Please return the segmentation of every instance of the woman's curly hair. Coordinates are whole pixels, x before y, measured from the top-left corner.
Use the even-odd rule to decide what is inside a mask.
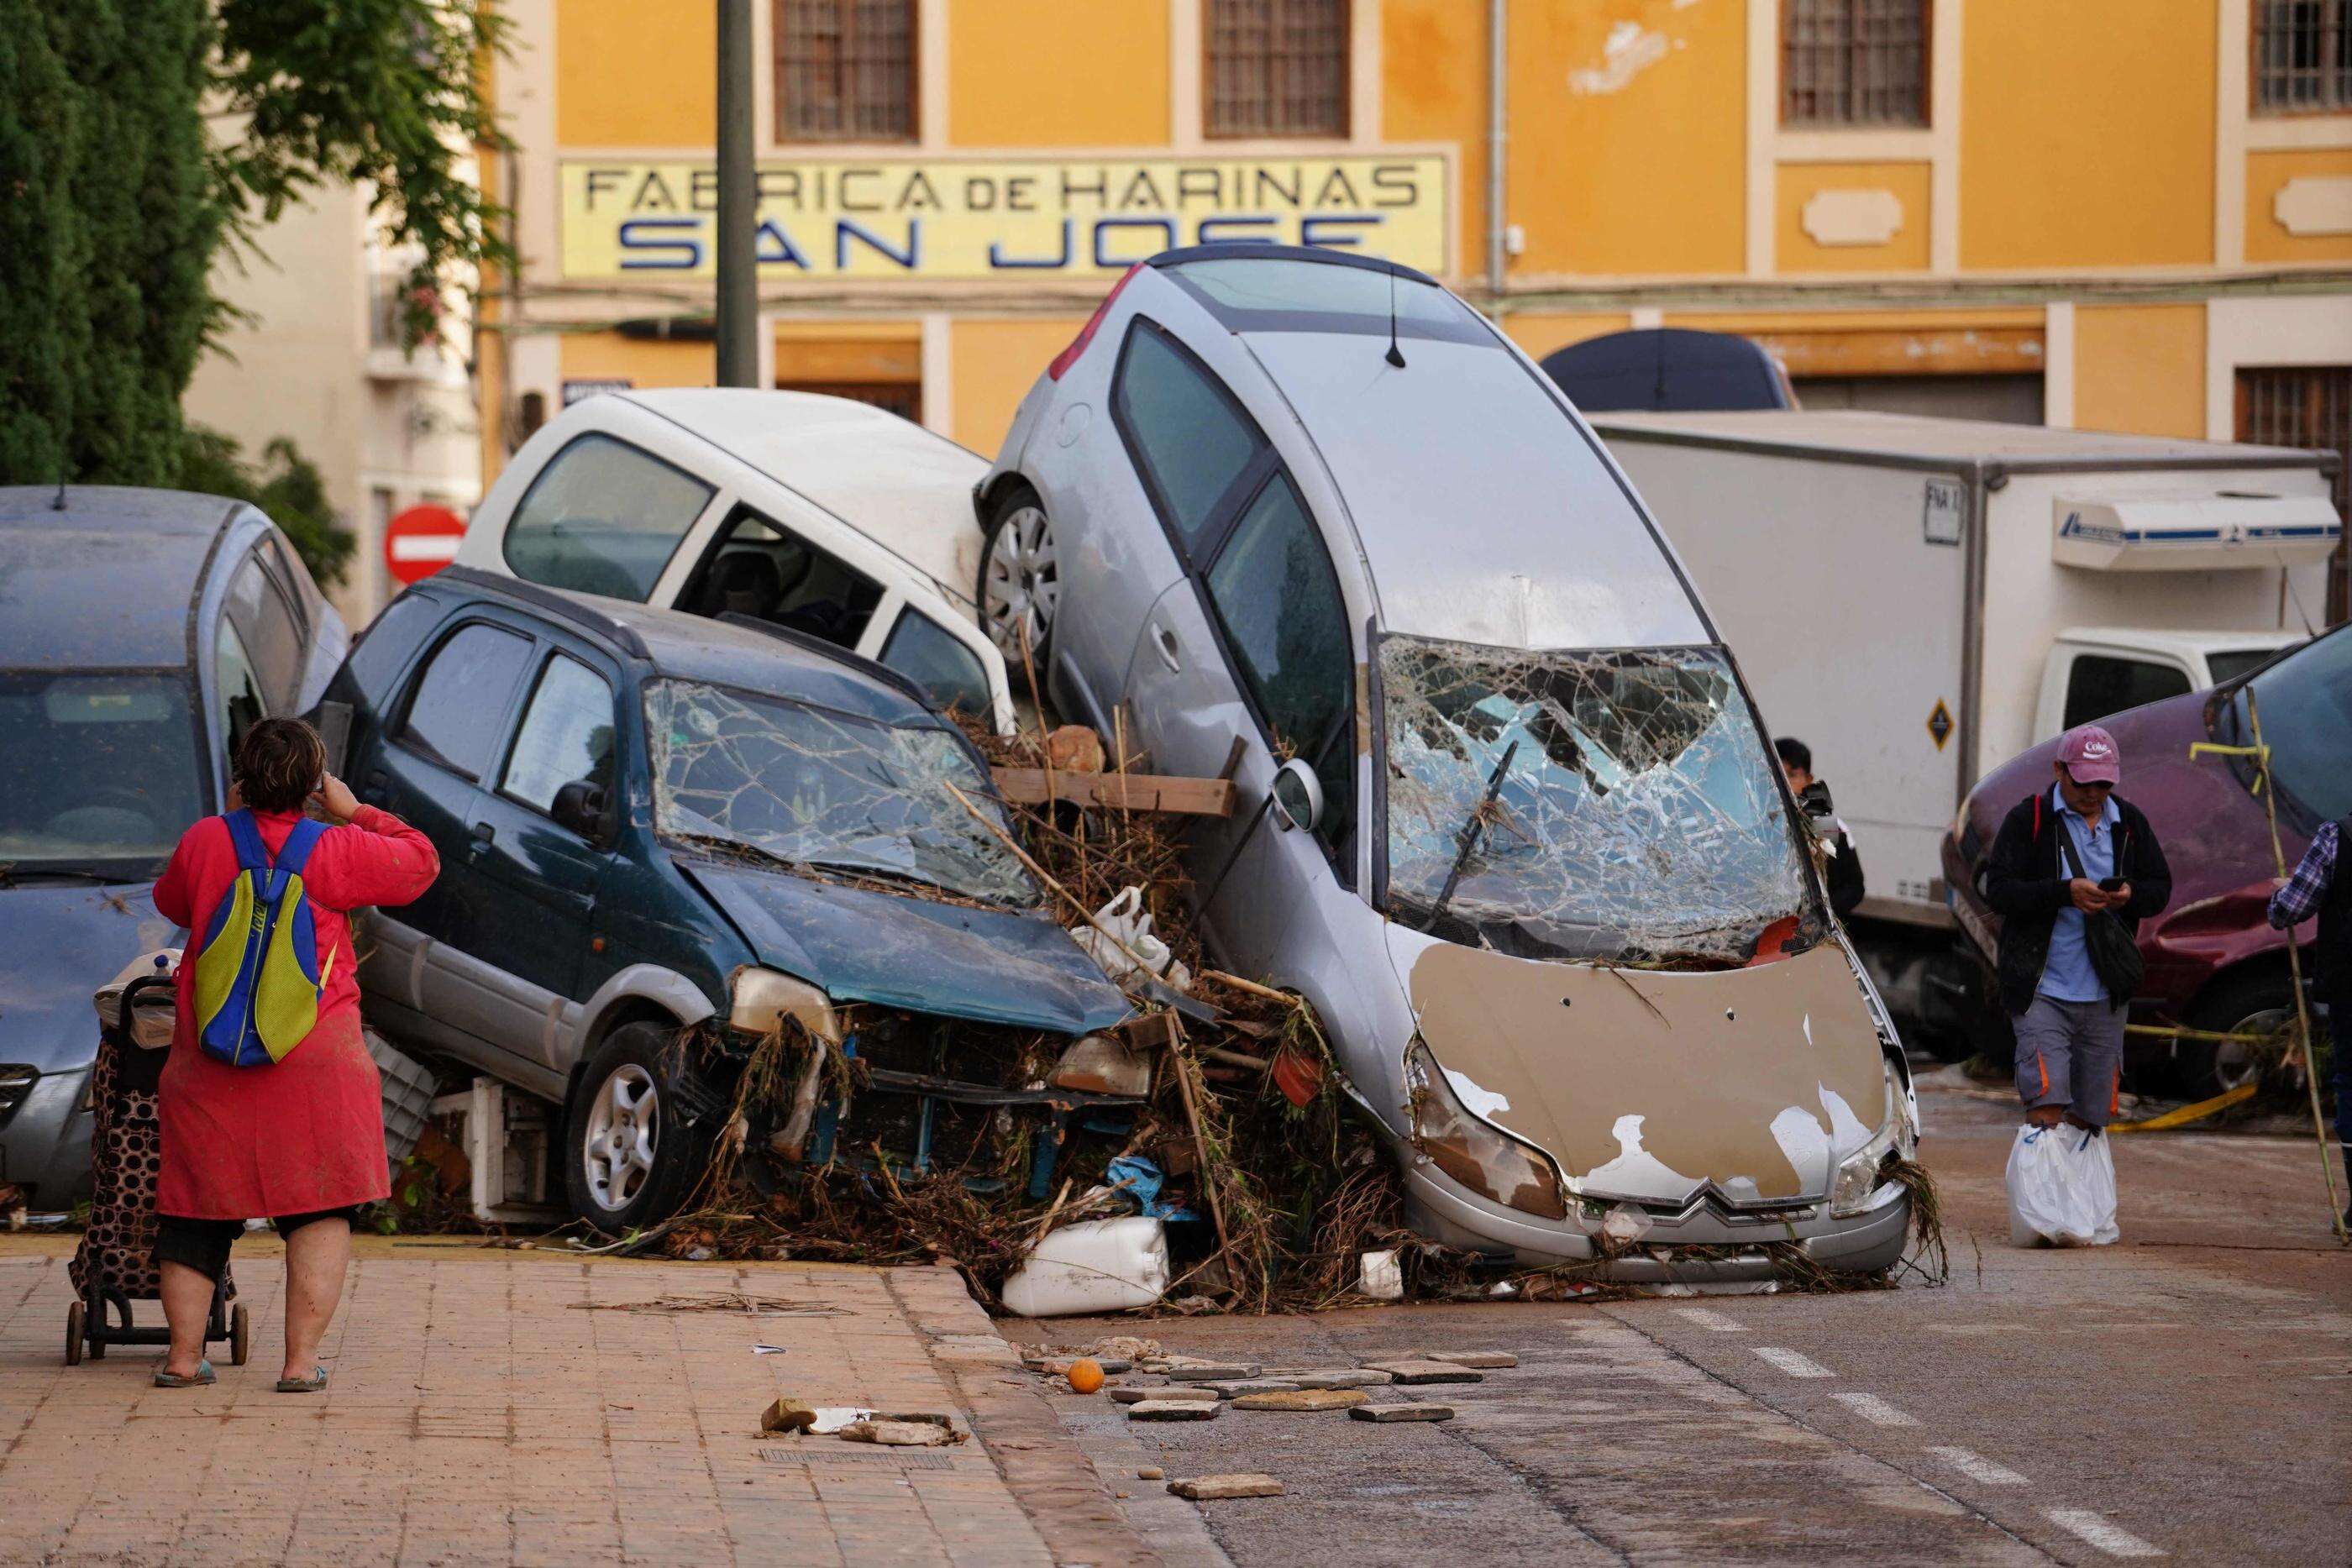
[[[237,750],[235,768],[244,805],[253,810],[278,812],[299,810],[321,779],[327,760],[323,740],[309,724],[296,718],[272,717],[259,720],[248,730]]]

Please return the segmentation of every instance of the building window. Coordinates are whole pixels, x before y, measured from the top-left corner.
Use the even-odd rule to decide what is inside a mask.
[[[1836,127],[1927,125],[1928,0],[1782,0],[1781,120],[1785,125]]]
[[[2352,365],[2242,369],[2236,374],[2236,435],[2242,441],[2270,445],[2335,451],[2342,458],[2336,475],[2333,500],[2339,517],[2352,517]],[[2341,543],[2331,562],[2326,618],[2330,623],[2347,618],[2347,551]]]
[[[777,137],[785,141],[913,141],[916,136],[916,0],[775,0]]]
[[[1349,131],[1349,19],[1348,0],[1206,0],[1203,131],[1212,137],[1346,137]]]
[[[2337,111],[2352,109],[2352,0],[2257,0],[2252,24],[2253,106],[2257,114]]]

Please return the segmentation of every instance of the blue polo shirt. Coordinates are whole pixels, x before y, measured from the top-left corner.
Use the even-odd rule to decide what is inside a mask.
[[[2056,1000],[2074,1002],[2105,1002],[2110,999],[2089,958],[2084,928],[2084,915],[2069,902],[2057,913],[2038,993]],[[2058,823],[2069,837],[2084,875],[2095,881],[2116,875],[2115,833],[2121,816],[2111,796],[2095,821],[2087,820],[2066,806],[2056,784],[2052,784],[2051,796]],[[2072,875],[2074,871],[2062,853],[2059,867],[2062,880]]]

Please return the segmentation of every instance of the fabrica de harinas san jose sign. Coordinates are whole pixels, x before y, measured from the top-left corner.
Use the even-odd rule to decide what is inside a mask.
[[[1113,274],[1162,249],[1223,241],[1267,241],[1362,250],[1438,274],[1446,270],[1446,164],[1440,154],[1319,157],[961,160],[927,158],[764,162],[759,170],[761,275],[873,280],[971,281]],[[574,160],[561,164],[562,276],[577,279],[711,276],[717,200],[715,169],[694,162]]]

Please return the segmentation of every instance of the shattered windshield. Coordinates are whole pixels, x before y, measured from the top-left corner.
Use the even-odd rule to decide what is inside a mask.
[[[1725,654],[1716,648],[1546,653],[1486,648],[1389,634],[1379,653],[1384,718],[1388,913],[1406,925],[1523,956],[1640,962],[1745,962],[1769,925],[1799,916],[1802,942],[1817,936],[1799,854],[1764,749]]]
[[[679,679],[649,684],[645,697],[656,831],[667,836],[820,874],[915,881],[983,902],[1027,906],[1036,903],[1039,889],[1011,850],[971,817],[945,787],[950,782],[993,821],[1003,822],[980,767],[960,736],[933,723],[896,726],[784,700]]]

